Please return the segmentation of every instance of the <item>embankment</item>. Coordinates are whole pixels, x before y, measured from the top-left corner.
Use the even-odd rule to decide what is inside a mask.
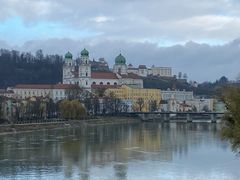
[[[88,125],[92,126],[105,125],[113,125],[138,123],[142,121],[141,120],[137,118],[108,116],[109,117],[105,117],[101,116],[102,117],[97,117],[93,119],[85,120],[69,120],[58,122],[52,122],[50,121],[42,123],[36,123],[18,124],[14,124],[0,125],[0,135],[13,134],[20,132],[28,132],[41,130],[46,129],[66,128],[80,126],[84,126]]]

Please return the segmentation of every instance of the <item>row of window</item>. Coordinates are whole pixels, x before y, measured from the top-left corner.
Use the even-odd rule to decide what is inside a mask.
[[[34,95],[38,96],[42,96],[45,95],[45,96],[51,92],[49,91],[45,91],[47,90],[41,91],[37,90],[35,91],[33,90],[27,91],[21,90],[23,91],[18,91],[18,94],[27,96],[28,95],[36,96]],[[60,89],[59,91],[55,91],[56,96],[57,95],[60,95],[61,96],[66,94],[62,91]]]
[[[95,82],[93,82],[92,85],[97,85],[97,83]],[[104,83],[102,82],[100,82],[99,85],[104,85]],[[111,85],[111,83],[109,82],[107,82],[106,85]],[[113,85],[117,85],[117,81],[116,83],[115,81]]]

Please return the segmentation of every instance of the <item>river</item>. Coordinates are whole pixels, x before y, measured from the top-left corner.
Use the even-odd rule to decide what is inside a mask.
[[[229,143],[221,140],[219,136],[220,128],[220,124],[202,123],[138,123],[140,124],[110,125],[100,126],[68,127],[64,129],[44,130],[32,132],[0,136],[0,179],[18,179],[22,180],[31,179],[48,179],[59,180],[63,179],[102,180],[126,179],[133,180],[155,180],[159,179],[168,180],[195,180],[215,179],[218,180],[236,180],[240,178],[240,158],[232,151]]]

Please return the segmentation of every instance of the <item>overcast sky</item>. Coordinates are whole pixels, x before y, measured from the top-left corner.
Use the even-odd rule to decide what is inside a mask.
[[[69,50],[76,56],[85,46],[90,52],[91,58],[105,57],[111,66],[115,58],[121,50],[128,62],[135,65],[142,64],[160,66],[171,66],[176,74],[180,71],[187,73],[190,79],[201,81],[214,81],[224,74],[231,79],[235,79],[240,70],[240,28],[240,0],[84,0],[0,0],[0,48],[11,48],[26,51],[35,51],[41,48],[46,53],[58,53],[63,54]]]

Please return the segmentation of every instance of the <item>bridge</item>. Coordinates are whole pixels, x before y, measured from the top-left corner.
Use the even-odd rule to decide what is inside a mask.
[[[140,117],[142,121],[147,121],[145,122],[153,121],[172,122],[176,121],[179,122],[214,122],[221,121],[224,115],[224,113],[214,112],[130,112],[125,114],[131,116],[136,116]]]

